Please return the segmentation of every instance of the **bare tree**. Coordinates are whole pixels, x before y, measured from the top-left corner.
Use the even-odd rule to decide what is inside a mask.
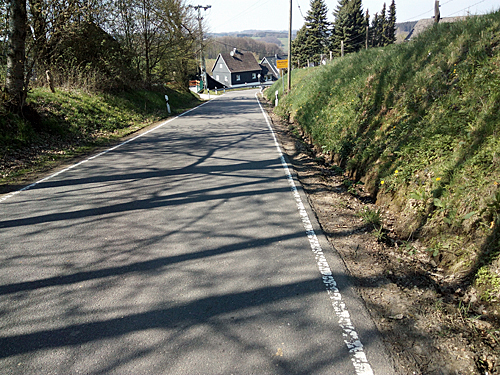
[[[26,0],[11,0],[8,12],[9,16],[8,21],[8,38],[7,61],[6,81],[5,88],[8,102],[15,107],[21,108],[24,104],[25,97],[24,82],[25,58],[25,47],[27,23]]]

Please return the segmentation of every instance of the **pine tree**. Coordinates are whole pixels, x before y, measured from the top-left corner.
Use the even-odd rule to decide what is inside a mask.
[[[364,46],[366,27],[366,21],[362,9],[361,0],[339,0],[337,8],[334,12],[335,21],[333,34],[331,40],[331,47],[337,56],[340,55],[341,46],[341,42],[344,41],[344,52],[346,53],[359,51]]]
[[[374,47],[381,47],[386,46],[395,42],[396,38],[396,14],[395,1],[392,0],[388,13],[385,2],[382,9],[380,14],[376,13],[372,21],[372,24],[370,28],[370,45]]]
[[[365,34],[365,38],[366,48],[367,49],[370,44],[369,39],[370,22],[370,18],[369,11],[367,8],[365,15],[365,25],[364,23],[365,28],[365,32],[367,32],[367,34]]]
[[[389,8],[389,12],[386,18],[386,27],[385,31],[386,35],[385,34],[386,45],[389,44],[393,44],[396,40],[396,11],[395,0],[392,0],[392,2]]]
[[[379,41],[379,46],[385,46],[389,44],[387,38],[387,29],[388,27],[386,15],[386,3],[384,3],[383,6],[382,10],[379,16],[380,18],[379,22],[381,27],[380,32],[379,38],[380,42]]]
[[[378,13],[374,13],[376,14],[373,16],[372,22],[370,26],[369,33],[369,45],[372,47],[377,47],[377,33],[376,31],[378,27]]]
[[[309,57],[309,54],[307,42],[307,34],[308,32],[305,24],[297,33],[296,37],[292,42],[292,47],[291,45],[293,60],[295,62],[299,62],[302,67]]]
[[[328,49],[328,45],[329,29],[330,25],[327,19],[328,10],[323,0],[311,0],[310,8],[305,19],[306,21],[305,25],[307,29],[307,47],[310,57],[315,61],[319,59],[320,55],[326,53]]]

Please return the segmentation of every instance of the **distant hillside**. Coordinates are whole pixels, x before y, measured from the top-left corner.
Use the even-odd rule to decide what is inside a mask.
[[[214,39],[218,39],[223,37],[242,38],[251,38],[259,41],[268,43],[273,44],[281,48],[281,54],[282,53],[287,51],[288,35],[288,31],[255,30],[247,30],[238,32],[216,33],[207,34]],[[297,33],[297,30],[292,30],[292,39],[294,39]],[[259,57],[262,54],[258,53]],[[279,54],[280,52],[275,52]]]
[[[269,37],[284,38],[288,38],[288,30],[283,31],[261,30],[246,30],[244,31],[234,32],[212,33],[207,34],[211,37],[220,37],[224,36],[243,37],[262,38]],[[296,36],[297,30],[293,30],[292,37]]]
[[[205,50],[205,55],[207,59],[216,59],[219,53],[229,53],[234,48],[244,51],[249,51],[255,54],[256,58],[260,59],[266,56],[271,56],[275,54],[283,54],[283,51],[278,44],[279,40],[277,38],[275,43],[270,43],[249,37],[225,36],[212,38]]]

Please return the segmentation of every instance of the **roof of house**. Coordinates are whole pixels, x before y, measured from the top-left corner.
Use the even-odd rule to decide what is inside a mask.
[[[288,59],[288,55],[275,55],[273,56],[267,56],[262,59],[260,63],[262,67],[263,66],[267,67],[269,71],[273,72],[275,76],[279,76],[279,72],[277,68],[277,60],[284,60]]]
[[[263,63],[265,59],[266,60],[271,64],[273,64],[275,67],[276,65],[276,61],[279,60],[284,60],[288,59],[288,55],[278,55],[276,54],[272,56],[267,56],[262,59],[261,63]]]
[[[417,22],[412,30],[408,35],[405,40],[410,40],[416,37],[428,28],[432,26],[435,22],[434,18],[430,18],[426,19],[422,19]],[[467,18],[467,16],[459,16],[457,17],[448,17],[440,18],[439,22],[442,23],[450,23],[462,20]]]
[[[235,73],[239,72],[254,71],[260,71],[261,68],[253,54],[250,52],[245,52],[245,53],[236,50],[230,53],[220,53],[218,59],[222,58],[230,72]]]

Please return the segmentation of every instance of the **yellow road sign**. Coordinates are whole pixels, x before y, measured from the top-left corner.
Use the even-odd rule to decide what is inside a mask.
[[[288,60],[278,60],[276,61],[277,65],[277,68],[280,69],[284,69],[288,68]]]

